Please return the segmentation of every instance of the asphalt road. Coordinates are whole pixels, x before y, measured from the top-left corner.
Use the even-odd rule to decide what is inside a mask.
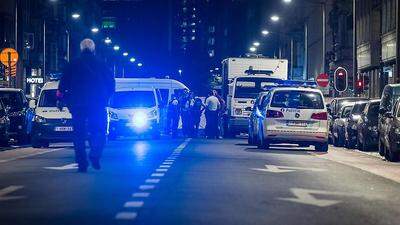
[[[101,171],[90,170],[87,174],[76,173],[72,148],[60,145],[47,149],[38,149],[24,148],[0,152],[0,225],[11,225],[29,224],[34,225],[49,225],[174,224],[220,224],[262,224],[283,225],[294,224],[298,225],[323,224],[399,224],[400,206],[400,164],[386,162],[376,157],[362,153],[333,148],[328,154],[317,153],[308,149],[301,149],[290,146],[281,146],[267,151],[246,145],[244,139],[216,140],[192,139],[164,139],[156,141],[140,140],[121,140],[110,143],[104,153]]]

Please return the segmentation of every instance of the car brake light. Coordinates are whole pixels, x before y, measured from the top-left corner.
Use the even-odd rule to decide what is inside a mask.
[[[321,112],[319,113],[314,113],[311,115],[311,119],[320,120],[327,120],[327,112]]]
[[[271,110],[267,110],[266,115],[267,118],[279,118],[284,117],[283,113],[279,111]]]

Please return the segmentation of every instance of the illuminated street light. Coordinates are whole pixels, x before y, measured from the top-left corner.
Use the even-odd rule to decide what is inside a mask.
[[[284,3],[288,4],[292,2],[292,0],[283,0]]]
[[[119,51],[120,50],[120,46],[116,45],[112,48],[116,51]]]
[[[134,57],[131,57],[130,60],[130,62],[134,63],[136,60]]]
[[[251,47],[248,49],[252,52],[258,51],[257,50],[257,48],[255,47]]]
[[[261,31],[262,35],[264,35],[265,36],[269,34],[269,31],[267,30],[263,30]]]
[[[260,46],[260,42],[256,41],[254,43],[253,41],[253,46],[258,47]]]
[[[105,44],[107,44],[107,45],[112,43],[112,40],[108,37],[104,40]]]
[[[180,75],[181,75],[183,71],[181,70],[183,69],[179,69],[178,72]]]
[[[270,17],[271,21],[276,22],[278,22],[280,19],[280,17],[276,15],[274,15]]]
[[[76,20],[80,18],[80,14],[76,13],[73,13],[71,16],[72,18]]]
[[[99,32],[99,28],[95,27],[93,27],[92,29],[91,27],[91,32],[94,33],[98,33]]]
[[[124,57],[125,55],[125,57],[129,55],[129,53],[128,52],[124,52],[123,55]]]
[[[142,67],[144,65],[142,63],[138,63],[137,65],[138,67]]]

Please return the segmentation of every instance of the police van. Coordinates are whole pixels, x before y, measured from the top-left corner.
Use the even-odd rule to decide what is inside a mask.
[[[52,81],[46,83],[41,90],[37,103],[33,99],[29,103],[30,107],[34,109],[35,115],[32,122],[32,144],[33,148],[48,147],[51,142],[58,142],[71,141],[73,132],[72,121],[71,122],[72,117],[67,107],[63,107],[61,111],[57,106],[56,90],[57,92],[59,81]]]
[[[308,88],[278,87],[270,91],[264,99],[265,103],[265,107],[262,113],[262,121],[260,125],[258,141],[259,139],[258,147],[268,149],[270,144],[279,143],[288,143],[297,144],[302,147],[306,147],[310,145],[314,145],[317,151],[328,151],[328,120],[327,109],[325,105],[323,96],[320,90],[312,88]]]

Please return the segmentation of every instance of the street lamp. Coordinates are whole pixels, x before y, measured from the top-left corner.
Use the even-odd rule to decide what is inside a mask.
[[[257,50],[257,48],[253,46],[248,49],[252,52],[258,51]]]
[[[260,46],[260,42],[256,41],[254,43],[253,41],[253,46],[258,47]]]
[[[270,20],[274,22],[278,22],[280,19],[280,17],[276,15],[274,15],[270,17]]]
[[[80,18],[80,14],[76,13],[74,13],[70,16],[75,20],[76,20]]]
[[[283,0],[284,3],[288,4],[292,2],[292,0]]]
[[[109,45],[110,43],[111,45],[112,41],[109,37],[106,37],[105,41],[104,39],[105,44]]]
[[[133,57],[132,57],[128,60],[132,63],[133,63],[137,60]]]
[[[129,53],[128,52],[124,52],[123,55],[124,57],[125,55],[125,57],[129,55]]]
[[[269,31],[267,30],[262,30],[261,32],[263,36],[265,36],[269,34]]]
[[[144,65],[142,63],[138,63],[137,65],[138,67],[142,67]]]
[[[120,46],[118,45],[116,45],[112,48],[116,51],[119,51],[120,50]]]
[[[94,33],[94,34],[99,32],[99,28],[95,27],[93,27],[92,29],[91,27],[91,32]]]

